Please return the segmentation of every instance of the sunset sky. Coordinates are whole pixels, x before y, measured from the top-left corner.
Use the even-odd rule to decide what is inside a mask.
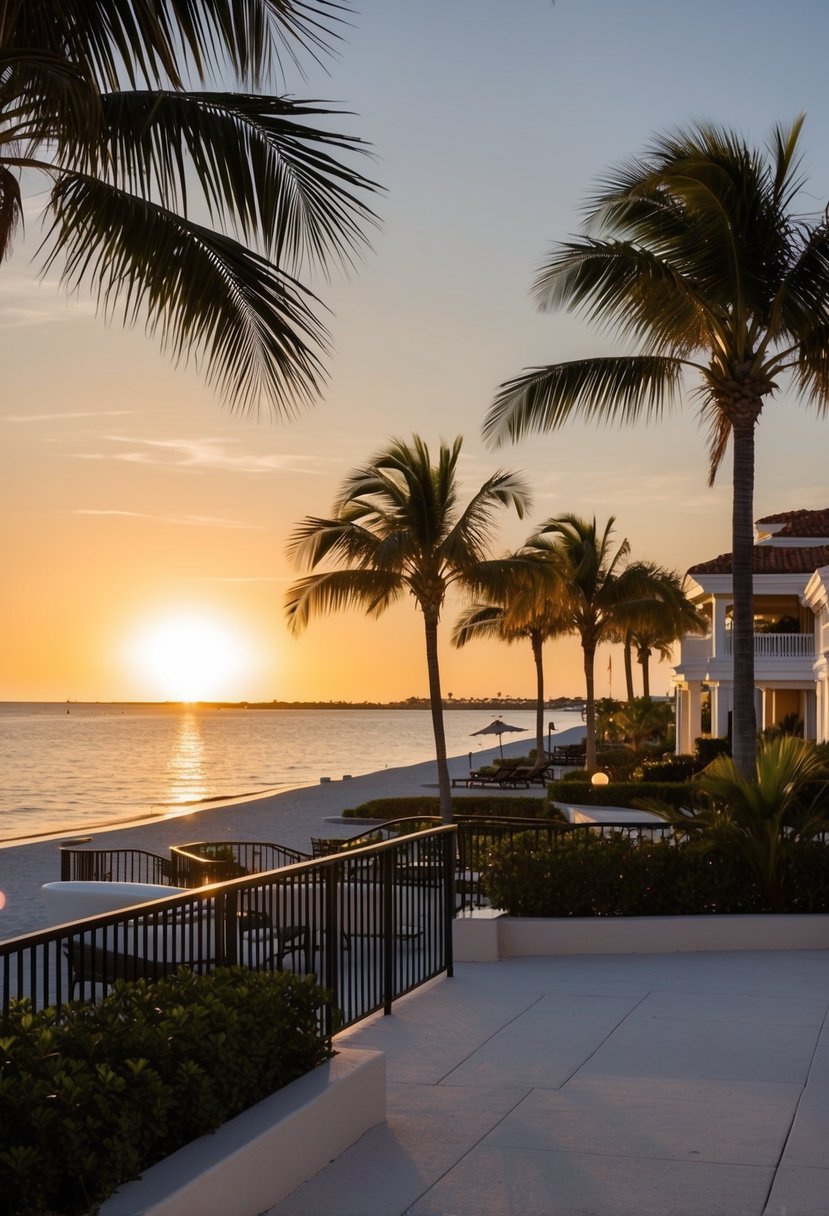
[[[537,315],[528,296],[533,274],[552,243],[578,230],[580,204],[602,171],[642,149],[651,133],[696,118],[713,118],[761,144],[773,124],[805,111],[806,203],[820,216],[829,198],[829,94],[826,87],[829,7],[817,1],[599,0],[363,0],[327,77],[317,69],[289,81],[289,93],[338,101],[354,114],[340,125],[372,142],[377,160],[364,168],[387,188],[371,253],[353,276],[313,284],[330,307],[335,346],[326,398],[292,422],[236,417],[218,402],[192,368],[174,368],[142,331],[104,325],[88,298],[68,301],[35,274],[42,182],[32,183],[25,237],[0,272],[0,699],[390,699],[427,693],[421,619],[407,602],[376,623],[351,614],[318,621],[297,641],[285,629],[282,599],[293,574],[283,553],[290,529],[304,514],[327,514],[342,477],[395,436],[465,437],[461,474],[470,492],[497,467],[523,469],[535,491],[530,520],[506,519],[497,548],[515,547],[542,520],[561,511],[617,518],[618,539],[629,537],[634,555],[681,569],[730,549],[730,461],[709,491],[705,440],[689,390],[686,410],[659,427],[613,431],[579,426],[490,452],[480,438],[481,421],[497,385],[526,366],[614,349],[609,340],[566,314]],[[828,506],[829,426],[784,389],[767,408],[758,432],[756,516],[794,508]],[[453,653],[446,642],[443,687],[455,697],[534,693],[530,648],[477,644]],[[574,642],[547,647],[550,696],[581,693],[580,653]],[[667,691],[668,668],[653,673],[654,692]],[[599,693],[607,693],[606,654],[600,657]],[[622,693],[621,664],[614,664],[614,693]],[[445,639],[458,606],[447,609]]]

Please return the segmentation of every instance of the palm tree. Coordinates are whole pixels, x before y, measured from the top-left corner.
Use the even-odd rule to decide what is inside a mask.
[[[5,0],[0,6],[0,262],[9,255],[23,211],[23,176],[39,174],[47,180],[44,270],[58,264],[69,293],[88,285],[108,318],[120,311],[126,325],[140,318],[176,360],[197,360],[209,382],[229,404],[257,412],[262,402],[287,415],[321,388],[327,332],[317,313],[318,302],[296,277],[302,268],[349,262],[364,244],[364,228],[374,217],[361,196],[374,185],[340,157],[360,149],[361,140],[326,129],[333,109],[258,92],[276,65],[305,51],[317,58],[337,36],[340,5],[326,0],[260,0],[240,5],[231,0],[111,0],[105,5],[66,0]],[[208,86],[220,76],[231,77],[249,92],[216,91]]]
[[[424,441],[416,434],[410,444],[398,439],[345,479],[330,518],[307,517],[296,527],[289,544],[289,556],[310,571],[329,558],[337,568],[308,575],[289,588],[285,604],[291,631],[301,633],[312,616],[348,607],[360,608],[377,617],[408,592],[423,614],[431,712],[435,740],[441,816],[451,822],[451,802],[438,663],[438,625],[447,592],[454,583],[473,589],[505,585],[515,563],[485,560],[497,507],[513,507],[521,518],[530,503],[524,480],[513,472],[498,471],[481,486],[464,508],[460,506],[456,469],[463,441],[458,437],[450,447],[442,442],[435,465]]]
[[[829,225],[821,209],[816,221],[795,213],[795,202],[803,190],[798,145],[803,117],[787,128],[775,127],[765,155],[726,129],[702,123],[656,138],[645,155],[609,174],[587,206],[587,235],[558,246],[535,280],[535,298],[545,310],[563,305],[642,343],[641,353],[577,360],[531,369],[502,385],[483,428],[494,441],[558,427],[574,417],[626,422],[657,419],[677,401],[686,370],[696,374],[703,415],[709,426],[711,481],[733,438],[732,552],[734,604],[734,675],[733,750],[738,769],[748,775],[754,771],[753,542],[754,434],[766,398],[776,391],[781,375],[790,371],[797,392],[824,413],[829,405]]]
[[[539,536],[527,544],[530,549],[536,542],[547,547],[551,542],[567,591],[568,603],[565,616],[570,630],[578,634],[583,654],[586,706],[586,766],[588,770],[596,769],[596,704],[594,671],[596,650],[601,643],[616,640],[623,617],[659,592],[649,563],[626,563],[631,548],[626,538],[613,553],[612,541],[614,517],[609,520],[600,534],[594,517],[591,522],[571,513],[545,521],[539,530]]]
[[[546,641],[567,632],[568,624],[564,614],[563,597],[567,591],[552,555],[545,556],[537,546],[533,551],[520,550],[511,555],[517,566],[507,585],[500,593],[496,587],[485,602],[472,604],[463,609],[455,625],[451,640],[453,645],[460,648],[476,637],[495,637],[509,644],[528,640],[531,646],[536,676],[536,756],[539,761],[544,756],[544,680],[543,647]]]
[[[643,698],[650,698],[649,661],[655,651],[661,660],[671,659],[675,642],[688,633],[705,633],[709,626],[708,617],[694,605],[685,592],[684,579],[677,572],[655,565],[649,565],[657,592],[653,597],[631,608],[623,620],[624,630],[625,665],[628,702],[633,699],[631,652],[635,647],[638,662],[642,669]]]

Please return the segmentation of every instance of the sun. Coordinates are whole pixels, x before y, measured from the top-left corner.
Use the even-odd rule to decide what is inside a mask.
[[[190,702],[239,696],[239,689],[252,669],[253,661],[250,644],[240,630],[217,618],[198,612],[180,612],[159,617],[139,627],[128,644],[127,651],[130,667],[143,688],[164,699]]]

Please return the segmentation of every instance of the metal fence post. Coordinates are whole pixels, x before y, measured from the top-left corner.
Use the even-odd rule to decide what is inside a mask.
[[[387,849],[381,855],[380,871],[381,875],[383,961],[383,1007],[385,1016],[391,1014],[394,995],[394,948],[395,936],[394,913],[394,878],[397,849]]]
[[[443,833],[443,882],[445,895],[444,904],[444,957],[447,977],[452,977],[454,973],[453,966],[453,928],[456,905],[455,880],[455,860],[458,829],[456,825],[452,831]]]
[[[341,947],[338,910],[338,889],[340,884],[342,869],[342,862],[335,862],[323,867],[323,913],[324,921],[322,937],[325,951],[325,974],[324,985],[332,995],[326,1007],[326,1033],[330,1039],[334,1030],[334,1013],[339,1005],[339,951]]]

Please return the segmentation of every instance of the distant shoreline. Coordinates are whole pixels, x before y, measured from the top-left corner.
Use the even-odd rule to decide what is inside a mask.
[[[375,701],[174,701],[95,700],[87,701],[68,699],[64,701],[52,700],[0,701],[0,706],[38,705],[51,706],[107,707],[118,706],[156,708],[182,708],[268,710],[316,709],[321,710],[419,710],[431,708],[428,698],[412,698],[401,701],[380,702]],[[535,699],[513,698],[496,700],[484,699],[452,699],[443,702],[443,711],[462,710],[484,710],[495,714],[513,710],[536,710]],[[566,698],[562,697],[545,701],[543,709],[580,712],[586,702],[580,697]]]

